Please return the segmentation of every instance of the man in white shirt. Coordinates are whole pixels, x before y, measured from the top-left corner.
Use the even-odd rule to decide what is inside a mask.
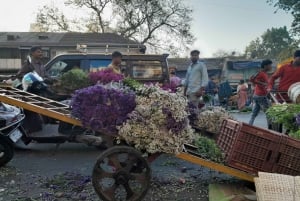
[[[207,86],[208,82],[208,75],[206,65],[202,62],[199,61],[199,59],[200,51],[196,50],[192,50],[190,54],[191,56],[191,60],[192,62],[188,68],[184,85],[184,95],[187,96],[188,100],[196,106],[198,107],[200,101],[200,97],[204,94],[205,88]]]

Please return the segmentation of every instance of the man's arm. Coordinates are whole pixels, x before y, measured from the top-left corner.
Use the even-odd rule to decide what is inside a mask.
[[[200,80],[201,78],[200,89],[196,92],[196,96],[200,97],[201,96],[202,96],[204,92],[209,80],[206,66],[204,63],[199,64],[201,65],[201,66],[200,70],[199,68],[201,76]]]
[[[282,67],[276,71],[271,77],[268,84],[268,91],[271,91],[273,88],[275,80],[276,80],[280,77],[281,77],[283,73],[283,68],[285,67]]]
[[[206,65],[203,63],[200,65],[202,66],[201,69],[201,77],[202,75],[201,80],[201,85],[200,92],[203,93],[203,91],[208,84],[209,81],[207,69]]]
[[[31,66],[30,68],[30,64],[27,63],[27,60],[22,66],[21,68],[16,75],[17,78],[21,80],[22,80],[23,76],[28,73],[32,71]]]

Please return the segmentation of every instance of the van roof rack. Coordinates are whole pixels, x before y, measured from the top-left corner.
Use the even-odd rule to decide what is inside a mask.
[[[145,54],[146,50],[146,46],[141,44],[101,44],[93,43],[91,44],[77,44],[76,49],[76,51],[83,53],[111,53],[114,51],[119,51],[125,53],[133,53],[138,54],[136,53]],[[99,50],[103,50],[104,51],[99,51]],[[98,48],[98,51],[94,51],[97,50]]]

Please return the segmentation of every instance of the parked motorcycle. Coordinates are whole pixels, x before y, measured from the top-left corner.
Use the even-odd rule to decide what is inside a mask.
[[[112,141],[108,138],[100,137],[98,133],[85,128],[80,127],[67,124],[62,122],[59,127],[59,131],[63,130],[64,132],[53,133],[43,132],[28,132],[33,127],[38,125],[38,120],[42,120],[41,115],[38,114],[31,111],[24,110],[0,102],[0,167],[6,164],[13,158],[14,152],[14,145],[17,141],[22,140],[23,144],[27,145],[32,142],[43,143],[54,143],[58,145],[67,142],[84,143],[92,146],[101,147],[107,147],[111,146]],[[36,73],[30,73],[25,75],[22,81],[22,87],[28,92],[44,96],[52,95],[52,93],[48,88],[43,79],[38,78]],[[41,125],[42,130],[44,126]]]
[[[0,103],[0,167],[4,165],[10,161],[13,158],[14,154],[14,143],[21,139],[25,132],[21,125],[22,125],[22,121],[24,120],[25,116],[19,108],[2,103]]]

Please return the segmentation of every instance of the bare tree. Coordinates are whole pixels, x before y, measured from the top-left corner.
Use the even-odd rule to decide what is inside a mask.
[[[49,31],[79,31],[69,28],[79,24],[83,27],[85,27],[87,32],[98,32],[103,33],[113,30],[117,33],[123,36],[149,46],[154,50],[167,50],[174,54],[180,50],[184,52],[188,46],[193,43],[194,38],[191,32],[191,16],[192,10],[189,8],[179,0],[146,0],[142,1],[138,0],[66,0],[64,5],[78,9],[84,8],[88,10],[87,14],[90,18],[82,18],[79,20],[75,20],[72,26],[70,24],[73,20],[66,20],[62,12],[54,8],[50,11],[47,6],[41,9],[37,16],[37,24],[43,24],[45,26],[44,30]],[[111,16],[106,17],[108,9],[112,9]],[[51,14],[52,18],[45,18],[44,15],[49,16]],[[54,30],[53,24],[57,24]],[[112,21],[108,21],[109,17]]]
[[[59,31],[71,31],[70,28],[70,23],[63,13],[57,8],[52,6],[48,6],[46,5],[39,9],[36,18],[36,23],[39,27],[40,31],[45,32],[52,31],[56,32]]]
[[[86,7],[86,8],[90,9],[91,16],[89,20],[86,22],[88,22],[86,26],[88,29],[88,31],[95,32],[99,32],[103,33],[106,32],[106,28],[108,27],[108,23],[104,18],[104,11],[112,0],[66,0],[65,3],[65,5],[70,6],[74,6],[78,8]]]
[[[132,39],[138,41],[143,44],[147,44],[156,49],[161,49],[176,50],[180,49],[184,51],[188,45],[192,43],[194,39],[191,33],[190,24],[192,20],[190,15],[192,10],[188,8],[179,0],[169,0],[165,1],[161,0],[146,0],[142,1],[136,0],[125,1],[121,0],[115,0],[115,10],[119,11],[118,30],[119,33],[124,36]]]

